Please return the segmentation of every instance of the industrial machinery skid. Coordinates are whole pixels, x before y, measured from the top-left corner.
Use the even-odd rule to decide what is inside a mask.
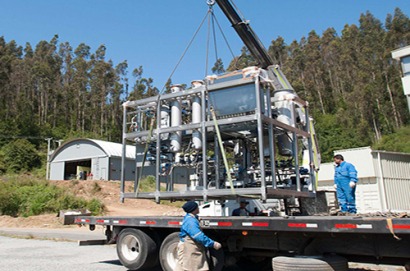
[[[136,163],[134,192],[125,192],[124,174],[122,174],[121,198],[142,198],[159,200],[196,199],[226,199],[240,197],[259,198],[263,200],[270,198],[298,198],[315,196],[315,171],[318,166],[314,132],[308,112],[308,104],[297,96],[293,90],[275,86],[275,82],[283,81],[281,85],[290,85],[277,66],[272,65],[266,69],[252,67],[218,76],[208,76],[205,80],[193,81],[191,88],[185,89],[180,85],[173,85],[169,93],[134,101],[128,101],[123,104],[123,172],[127,143],[131,142],[136,145]],[[155,175],[155,192],[138,192],[139,181],[146,175]]]

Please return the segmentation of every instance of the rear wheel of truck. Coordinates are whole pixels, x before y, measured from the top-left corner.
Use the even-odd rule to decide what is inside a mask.
[[[336,256],[323,257],[321,256],[317,257],[313,256],[299,257],[286,257],[280,256],[272,259],[272,265],[273,271],[348,271],[348,264],[346,259],[342,257]]]
[[[117,243],[117,254],[121,263],[128,269],[135,270],[152,267],[156,264],[157,256],[157,246],[154,240],[148,235],[142,231],[137,229],[132,228],[128,228],[121,231]]]
[[[177,251],[177,247],[180,239],[179,238],[179,232],[174,232],[167,236],[162,243],[161,247],[160,248],[159,257],[161,266],[164,271],[172,271],[176,268],[178,256]]]

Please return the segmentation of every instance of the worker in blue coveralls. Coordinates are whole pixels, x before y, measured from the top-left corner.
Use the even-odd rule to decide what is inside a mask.
[[[198,270],[204,271],[209,270],[209,265],[206,256],[206,248],[213,248],[217,250],[221,249],[221,244],[207,237],[201,230],[198,218],[199,208],[197,203],[193,201],[188,201],[182,207],[186,214],[183,220],[180,233],[180,241],[178,245],[178,256],[177,267],[173,270],[194,271]]]
[[[338,200],[341,210],[342,214],[354,214],[357,212],[356,208],[355,199],[355,195],[356,185],[358,180],[357,175],[357,171],[353,165],[345,161],[343,155],[338,154],[333,157],[333,159],[336,165],[335,169],[334,182],[334,187],[335,185]]]

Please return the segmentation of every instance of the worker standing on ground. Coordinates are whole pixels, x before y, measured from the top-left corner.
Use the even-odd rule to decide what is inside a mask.
[[[341,212],[344,214],[354,214],[358,211],[356,210],[355,197],[355,193],[357,181],[357,171],[351,163],[345,162],[343,156],[337,153],[333,158],[336,165],[335,169],[334,182],[337,194],[338,201],[341,208]]]
[[[198,204],[193,201],[188,201],[182,206],[183,210],[187,213],[184,218],[182,223],[180,235],[180,242],[178,245],[178,259],[176,271],[205,271],[209,270],[206,254],[206,248],[213,248],[217,250],[221,248],[221,244],[207,237],[201,230],[198,217],[199,209]]]
[[[250,203],[244,199],[241,199],[240,202],[240,207],[232,211],[232,216],[249,216],[250,214],[249,210],[245,207]]]

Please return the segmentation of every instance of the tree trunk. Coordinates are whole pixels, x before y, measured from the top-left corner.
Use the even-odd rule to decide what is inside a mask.
[[[397,110],[394,101],[391,89],[390,87],[388,77],[386,72],[385,74],[386,84],[386,88],[388,92],[392,109],[393,113],[392,111],[395,121],[396,127],[400,127],[402,125],[401,120],[400,114]]]

